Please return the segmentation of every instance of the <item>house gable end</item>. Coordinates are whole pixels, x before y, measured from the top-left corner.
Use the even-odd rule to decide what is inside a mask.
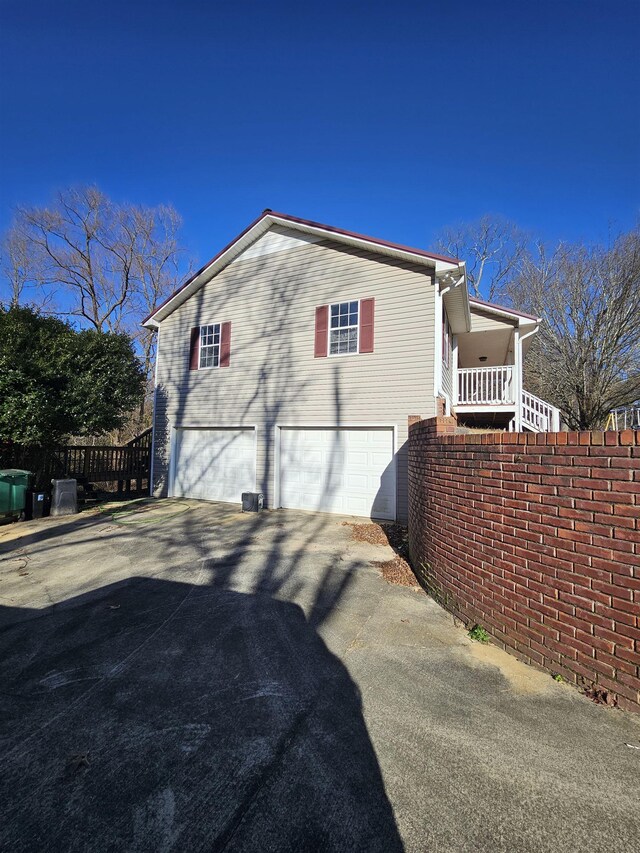
[[[276,234],[277,242],[263,244],[267,248],[248,257],[243,253],[204,282],[169,314],[161,326],[173,329],[191,327],[235,318],[238,305],[250,306],[263,297],[264,288],[270,294],[269,298],[280,304],[286,302],[294,313],[300,300],[303,304],[310,300],[317,308],[320,291],[327,303],[370,298],[379,281],[388,282],[393,289],[409,274],[413,283],[422,282],[425,302],[431,305],[433,298],[434,272],[421,264],[393,258],[342,244],[330,239],[303,241],[288,242],[288,233]],[[401,305],[405,298],[401,290],[396,295],[396,304]],[[252,317],[251,323],[261,324],[261,317]],[[281,245],[290,245],[288,249],[270,249]],[[291,315],[298,323],[298,314]],[[280,242],[280,236],[285,238],[285,244]]]
[[[282,252],[289,252],[319,242],[322,238],[314,235],[299,233],[274,225],[247,248],[231,261],[232,265],[252,259]]]
[[[381,258],[411,262],[440,273],[461,268],[460,261],[357,234],[332,227],[267,210],[245,230],[149,315],[141,324],[149,328],[158,328],[159,324],[223,269],[244,255],[244,260],[290,250],[310,243],[332,241],[362,251],[370,252]],[[272,231],[272,235],[261,243],[260,238]]]

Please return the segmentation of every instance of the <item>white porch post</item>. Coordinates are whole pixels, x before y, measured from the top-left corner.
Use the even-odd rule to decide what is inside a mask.
[[[458,368],[458,336],[453,334],[452,361],[452,404],[455,408],[458,402],[459,387]]]
[[[515,404],[515,428],[518,432],[522,431],[522,351],[519,328],[517,326],[514,330],[514,364],[513,377],[514,385],[513,389]]]

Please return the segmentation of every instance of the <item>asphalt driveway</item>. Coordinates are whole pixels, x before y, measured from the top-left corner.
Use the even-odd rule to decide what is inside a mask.
[[[0,528],[0,848],[13,851],[445,851],[556,851],[603,847],[635,852],[640,842],[640,720],[636,716],[600,707],[498,650],[475,645],[424,592],[388,585],[372,561],[392,557],[389,547],[356,542],[342,518],[287,512],[242,515],[225,505],[166,500],[110,516],[96,513]]]

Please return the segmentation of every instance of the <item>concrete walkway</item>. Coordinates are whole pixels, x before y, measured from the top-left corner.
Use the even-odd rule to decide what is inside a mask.
[[[0,801],[0,848],[13,851],[381,851],[573,851],[604,848],[621,853],[640,848],[640,748],[640,718],[599,706],[496,649],[478,645],[422,592],[388,585],[371,561],[393,557],[389,547],[356,542],[341,518],[289,512],[243,515],[226,506],[185,501],[162,501],[110,515],[88,514],[0,528]]]

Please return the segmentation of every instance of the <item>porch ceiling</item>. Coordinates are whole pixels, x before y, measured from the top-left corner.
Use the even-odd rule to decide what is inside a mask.
[[[462,368],[489,366],[496,366],[514,363],[513,328],[505,328],[497,330],[459,334],[457,338],[458,344],[458,366]],[[486,356],[486,360],[480,361],[480,356]]]

